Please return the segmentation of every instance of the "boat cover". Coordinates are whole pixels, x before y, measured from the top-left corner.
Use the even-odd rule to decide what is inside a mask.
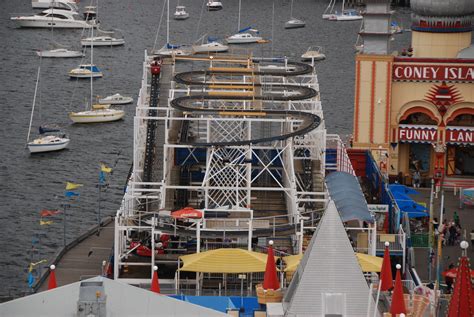
[[[358,180],[354,175],[344,172],[334,172],[325,177],[325,179],[328,190],[331,197],[334,201],[338,211],[340,213],[341,217],[344,222],[354,220],[365,221],[373,224],[374,220],[368,209],[367,203],[360,187]]]

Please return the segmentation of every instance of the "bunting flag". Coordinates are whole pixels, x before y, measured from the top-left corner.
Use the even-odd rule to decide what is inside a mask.
[[[83,186],[83,184],[79,184],[70,182],[66,182],[66,188],[64,189],[69,190],[73,190]]]
[[[42,217],[46,217],[55,215],[60,213],[60,211],[58,210],[43,210],[40,212],[40,216]]]
[[[70,198],[71,197],[79,196],[81,194],[77,193],[76,193],[72,191],[66,191],[65,194],[65,196]]]
[[[53,224],[53,221],[52,220],[46,221],[40,220],[40,223],[38,224],[42,225],[40,226],[47,225]]]
[[[32,273],[33,272],[29,272],[28,274],[28,278],[27,283],[28,281],[28,287],[30,287],[30,288],[34,285],[35,281],[35,279]]]
[[[103,171],[101,170],[99,173],[99,185],[104,185],[106,181],[105,180],[105,175]]]
[[[106,173],[110,173],[112,172],[112,168],[109,167],[102,163],[101,164],[101,171]]]
[[[27,276],[28,287],[30,287],[30,288],[34,285],[35,281],[35,276],[34,278],[33,271],[32,273],[34,267],[42,263],[48,262],[46,261],[48,260],[44,259],[34,263],[33,262],[29,264],[28,269],[28,278]]]

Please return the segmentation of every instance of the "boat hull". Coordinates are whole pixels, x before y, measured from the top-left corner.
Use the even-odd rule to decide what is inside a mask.
[[[193,48],[193,52],[196,53],[218,52],[223,52],[228,51],[229,47],[225,45],[213,46],[209,46],[205,44],[201,45],[194,45]]]
[[[48,58],[72,58],[81,57],[83,56],[82,52],[78,51],[72,51],[60,49],[56,49],[54,50],[50,50],[38,51],[36,52],[38,56]]]
[[[91,73],[80,73],[70,72],[69,75],[70,78],[90,79],[91,77],[94,78],[102,78],[103,76],[102,72],[94,73],[91,76]]]
[[[28,148],[31,154],[32,153],[41,153],[48,152],[57,151],[65,149],[68,145],[70,141],[71,140],[68,140],[63,142],[52,144],[37,144],[31,143],[33,142],[28,143]]]
[[[67,21],[69,22],[58,20],[50,20],[52,19],[44,20],[38,20],[24,19],[12,17],[11,20],[16,22],[20,27],[29,28],[87,28],[92,28],[96,26],[89,24],[82,21]]]
[[[177,20],[184,20],[189,18],[189,14],[184,14],[186,15],[174,15],[174,19]]]
[[[129,97],[124,97],[124,98],[119,100],[115,100],[99,99],[99,104],[120,105],[118,104],[128,104],[133,102],[133,98]]]
[[[285,29],[292,29],[301,28],[305,27],[306,24],[304,22],[300,23],[287,23],[289,22],[285,23]]]
[[[108,114],[107,113],[97,114],[91,114],[71,113],[69,114],[69,118],[75,123],[100,123],[117,121],[123,118],[125,113],[123,112],[125,111],[117,111],[116,113],[112,113]]]
[[[256,43],[262,40],[262,38],[261,37],[243,38],[232,38],[230,37],[226,39],[226,40],[228,44],[245,44]]]
[[[85,39],[84,39],[82,40],[81,41],[81,45],[84,46],[92,46],[92,43],[94,47],[101,46],[118,46],[126,44],[124,39],[121,39],[105,40],[97,41],[98,40],[93,41]]]
[[[208,11],[218,11],[222,9],[224,8],[221,6],[208,6]]]
[[[364,18],[361,16],[336,16],[336,20],[339,21],[352,21],[361,20]]]

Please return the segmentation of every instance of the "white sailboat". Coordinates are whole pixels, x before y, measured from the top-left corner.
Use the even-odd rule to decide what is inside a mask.
[[[98,46],[117,46],[124,45],[125,43],[123,36],[117,37],[115,31],[107,31],[97,28],[98,33],[96,36],[92,37],[91,36],[82,38],[81,41],[81,45],[84,46],[89,46],[93,45],[97,47]]]
[[[230,47],[219,42],[215,38],[207,37],[207,42],[205,42],[206,37],[207,35],[205,34],[200,38],[192,45],[192,49],[193,53],[197,53],[218,52],[224,52],[228,50]]]
[[[325,19],[329,19],[336,15],[332,12],[334,11],[334,7],[336,0],[330,0],[329,4],[328,5],[323,13],[322,18]]]
[[[80,57],[84,56],[82,51],[72,50],[67,49],[67,47],[54,41],[54,27],[51,27],[51,48],[44,50],[37,50],[36,53],[38,56],[48,58],[73,58]]]
[[[40,76],[41,67],[39,66],[38,70],[36,83],[31,114],[26,145],[30,153],[41,153],[61,150],[67,147],[70,141],[65,135],[45,134],[45,132],[59,132],[59,130],[52,130],[46,131],[40,127],[40,136],[34,139],[30,143],[30,137],[35,107],[36,102],[36,98]]]
[[[306,23],[303,20],[299,19],[293,17],[293,2],[294,0],[291,1],[290,16],[290,20],[285,23],[285,29],[304,28]]]
[[[192,51],[190,50],[185,50],[176,45],[171,45],[169,42],[169,29],[170,15],[169,0],[167,0],[167,17],[166,38],[166,44],[160,49],[155,52],[157,55],[164,56],[186,56],[191,55]]]
[[[260,41],[262,41],[262,37],[258,36],[258,31],[252,28],[253,27],[249,27],[242,29],[240,29],[241,11],[241,0],[239,0],[239,4],[238,25],[238,33],[235,34],[226,38],[227,43],[230,44],[239,44],[256,43]]]
[[[333,15],[329,16],[329,20],[334,21],[349,21],[362,20],[363,18],[361,14],[357,10],[351,9],[345,9],[345,0],[342,0],[342,4],[341,11],[342,12],[338,13],[337,12]]]
[[[75,123],[96,123],[109,122],[116,121],[122,119],[125,114],[123,110],[109,108],[109,105],[93,105],[93,75],[91,72],[90,77],[90,105],[92,109],[78,112],[69,112],[69,118]],[[91,65],[93,65],[93,45],[91,45]],[[91,35],[93,38],[93,29]]]

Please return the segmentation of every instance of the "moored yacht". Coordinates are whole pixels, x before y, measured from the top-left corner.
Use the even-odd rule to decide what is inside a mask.
[[[82,64],[77,68],[73,69],[69,72],[69,76],[72,78],[98,78],[103,77],[103,73],[101,71],[96,65],[92,64]]]
[[[118,121],[124,117],[125,113],[123,110],[116,109],[112,109],[108,108],[108,105],[93,105],[91,110],[87,110],[78,112],[69,112],[69,118],[75,123],[98,123]]]
[[[177,6],[174,15],[174,19],[177,20],[184,20],[188,18],[189,18],[189,13],[186,12],[185,7],[186,6]]]
[[[70,8],[74,10],[74,11],[78,11],[78,7],[75,0],[32,0],[32,8],[35,9],[46,9],[50,8],[61,9]]]
[[[249,27],[239,31],[238,33],[233,35],[226,38],[227,43],[232,44],[239,44],[256,43],[262,40],[262,37],[258,36],[257,34],[258,32],[250,27]]]
[[[91,28],[96,27],[96,23],[93,21],[85,21],[78,18],[78,13],[76,12],[63,10],[47,9],[38,14],[33,15],[29,16],[17,16],[9,18],[13,21],[17,22],[20,27],[43,28]]]
[[[222,3],[219,1],[217,1],[209,0],[206,5],[208,9],[208,11],[217,11],[222,9],[223,7]]]

